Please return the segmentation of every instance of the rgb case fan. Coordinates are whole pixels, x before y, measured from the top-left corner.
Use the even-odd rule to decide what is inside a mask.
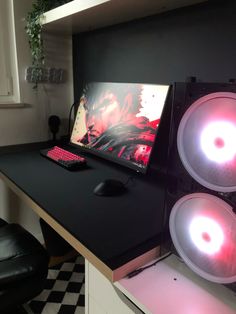
[[[198,193],[193,193],[185,196],[178,200],[171,211],[170,220],[170,230],[172,239],[175,247],[180,255],[191,269],[203,277],[213,282],[226,283],[231,283],[236,281],[236,240],[235,242],[236,217],[231,208],[226,202],[210,194]]]
[[[170,215],[169,224],[172,241],[177,251],[189,267],[198,274],[208,280],[221,283],[231,283],[236,281],[236,215],[234,211],[236,199],[236,86],[232,84],[208,83],[180,83],[175,86],[173,102],[172,123],[172,145],[170,151],[170,181],[167,202]]]

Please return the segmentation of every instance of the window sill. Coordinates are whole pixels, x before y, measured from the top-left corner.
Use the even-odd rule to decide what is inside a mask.
[[[23,103],[20,103],[16,102],[18,103],[10,102],[2,102],[4,103],[0,103],[0,109],[12,109],[19,108],[23,108],[27,107],[27,104]]]

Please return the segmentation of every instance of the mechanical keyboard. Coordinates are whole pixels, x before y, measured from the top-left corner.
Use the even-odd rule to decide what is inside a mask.
[[[55,146],[48,149],[41,150],[40,153],[43,156],[55,162],[59,165],[69,170],[75,170],[85,166],[86,164],[86,159],[83,157],[70,152],[57,146]]]

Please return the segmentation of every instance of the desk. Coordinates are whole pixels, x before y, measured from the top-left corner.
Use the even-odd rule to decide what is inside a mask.
[[[144,264],[159,252],[157,248],[161,240],[164,197],[164,183],[161,177],[141,177],[132,172],[94,157],[87,157],[90,168],[76,172],[69,172],[39,155],[39,149],[49,144],[37,144],[20,146],[13,148],[14,153],[7,153],[8,148],[0,149],[0,177],[30,206],[79,252],[86,258],[86,313],[95,314],[101,313],[164,314],[202,313],[211,314],[234,314],[236,310],[235,294],[222,286],[207,282],[193,273],[183,264],[178,264],[173,256],[131,279],[123,278],[130,270]],[[93,195],[93,189],[96,184],[107,177],[118,178],[124,180],[133,173],[134,182],[130,185],[128,193],[119,197],[103,198]],[[120,281],[112,285],[111,281],[117,280],[122,277]],[[129,302],[125,295],[134,303]],[[134,304],[138,305],[139,309]]]
[[[61,167],[49,160],[40,156],[39,149],[44,148],[47,144],[17,146],[12,153],[7,153],[5,148],[0,157],[0,176],[9,187],[32,208],[81,254],[111,281],[118,280],[130,271],[156,257],[161,239],[163,219],[164,197],[164,181],[154,176],[143,176],[125,168],[94,156],[86,156],[89,168],[79,171],[71,172]],[[100,197],[93,194],[94,187],[103,180],[109,178],[115,178],[125,181],[131,174],[133,178],[128,186],[128,192],[121,196],[115,197]]]

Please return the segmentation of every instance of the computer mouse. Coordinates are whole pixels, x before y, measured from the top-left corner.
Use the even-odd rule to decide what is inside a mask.
[[[106,179],[97,185],[94,190],[94,194],[98,195],[99,196],[114,196],[123,194],[126,190],[124,183],[118,180],[112,179]]]

